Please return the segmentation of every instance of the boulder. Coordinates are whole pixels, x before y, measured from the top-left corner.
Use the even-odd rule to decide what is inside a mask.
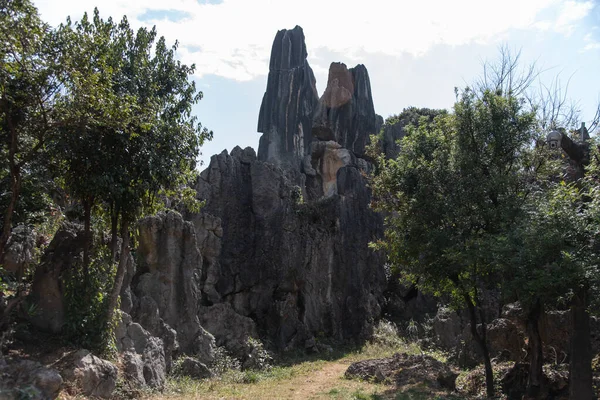
[[[411,355],[403,353],[398,353],[389,358],[367,360],[354,363],[349,366],[345,373],[346,379],[359,379],[377,383],[385,382],[394,383],[399,386],[418,384],[425,384],[434,387],[455,390],[455,382],[458,374],[447,365],[427,355]]]
[[[174,371],[176,375],[183,376],[187,376],[196,379],[205,379],[213,377],[213,374],[207,366],[196,359],[189,357],[185,356],[180,360],[178,362],[176,370]]]
[[[145,329],[138,323],[133,322],[130,316],[125,313],[121,313],[122,319],[116,329],[115,333],[117,348],[122,354],[123,363],[126,375],[136,384],[153,388],[162,388],[165,382],[165,378],[167,373],[170,369],[171,358],[173,350],[177,348],[176,332],[172,331],[171,344],[167,347],[162,339],[151,335],[151,333]],[[169,337],[169,334],[163,332],[163,336]],[[165,348],[169,349],[168,354]],[[167,325],[164,329],[169,329]]]
[[[34,231],[30,228],[24,225],[19,225],[13,228],[6,244],[5,253],[2,261],[2,265],[5,270],[19,276],[23,276],[29,265],[33,260],[36,243],[36,236]]]
[[[226,303],[222,303],[207,307],[202,307],[199,314],[202,326],[212,334],[215,338],[217,346],[224,346],[227,350],[233,356],[240,359],[244,358],[247,353],[248,348],[247,344],[248,338],[258,338],[258,334],[255,323],[251,318],[245,317],[235,312],[230,304]]]
[[[116,366],[110,362],[99,358],[95,356],[86,350],[80,350],[72,356],[73,363],[71,368],[63,372],[66,380],[76,383],[85,395],[103,398],[110,398],[115,389],[118,375],[118,370]]]
[[[65,222],[57,232],[42,257],[40,265],[36,268],[31,291],[31,302],[37,305],[37,312],[30,319],[31,323],[37,328],[54,333],[60,332],[65,322],[64,274],[81,266],[83,249],[85,242],[81,226]]]
[[[40,363],[28,360],[18,359],[6,359],[0,358],[0,399],[7,399],[14,400],[25,398],[35,400],[44,400],[57,398],[63,382],[61,375],[56,370],[42,366]]]

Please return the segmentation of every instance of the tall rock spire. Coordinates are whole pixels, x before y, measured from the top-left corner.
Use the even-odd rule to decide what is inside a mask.
[[[366,145],[369,141],[370,135],[378,133],[383,121],[375,112],[369,76],[366,67],[361,64],[349,69],[342,63],[332,63],[330,67],[327,87],[315,112],[313,123],[313,135],[320,140],[333,140],[359,157],[363,157]]]
[[[308,64],[304,33],[301,27],[296,26],[293,30],[278,30],[272,47],[267,86],[261,106],[258,123],[258,131],[264,133],[260,139],[258,155],[259,160],[271,162],[280,166],[299,168],[303,158],[310,149],[313,114],[318,102],[318,98],[313,71]]]

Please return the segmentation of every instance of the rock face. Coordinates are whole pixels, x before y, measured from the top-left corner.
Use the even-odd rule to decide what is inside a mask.
[[[269,68],[267,88],[261,105],[258,123],[258,131],[264,133],[260,140],[259,152],[258,156],[261,161],[268,161],[280,166],[299,166],[311,143],[312,116],[318,100],[313,71],[307,61],[307,52],[302,28],[298,26],[291,30],[280,30],[277,34],[273,43]]]
[[[103,398],[110,398],[116,386],[118,371],[117,367],[108,361],[99,358],[93,355],[86,350],[81,350],[73,355],[73,370],[63,372],[67,380],[77,382],[85,395]]]
[[[131,317],[123,313],[123,317],[115,332],[117,348],[122,354],[124,370],[128,378],[138,385],[143,386],[145,385],[154,388],[162,388],[164,384],[167,371],[167,366],[170,361],[166,355],[165,348],[163,340],[153,336],[139,324],[132,322]],[[166,348],[171,351],[167,356],[171,356],[173,349]]]
[[[60,374],[56,370],[44,367],[39,363],[30,360],[10,359],[6,359],[0,358],[0,399],[19,399],[23,398],[39,400],[54,399],[58,396],[63,380]]]
[[[320,100],[313,121],[313,135],[320,140],[333,140],[360,157],[364,157],[365,147],[368,143],[371,135],[379,133],[383,120],[375,113],[372,96],[369,76],[366,68],[362,64],[348,70],[344,63],[332,63],[330,67],[327,88]]]
[[[135,280],[134,292],[138,299],[133,311],[134,320],[139,320],[143,326],[156,336],[160,336],[162,322],[175,329],[181,350],[188,353],[195,353],[194,344],[202,329],[198,317],[198,306],[200,298],[199,282],[202,271],[202,257],[198,249],[194,227],[190,222],[184,221],[180,215],[173,212],[145,218],[139,222],[140,235],[138,251],[139,259]]]
[[[10,236],[6,245],[6,249],[3,261],[3,268],[7,271],[19,276],[23,275],[28,266],[34,258],[33,254],[35,249],[36,240],[34,232],[28,226],[20,225],[13,228]]]
[[[217,220],[221,222],[222,238],[217,246],[220,252],[203,275],[205,291],[204,304],[211,306],[216,303],[230,303],[235,312],[253,319],[259,329],[281,348],[298,345],[320,332],[339,339],[354,339],[367,335],[371,321],[380,314],[379,299],[385,285],[382,256],[369,250],[368,243],[382,232],[382,218],[369,209],[370,194],[352,155],[347,156],[348,163],[341,162],[335,174],[335,189],[330,196],[304,202],[300,196],[304,190],[287,177],[291,172],[253,158],[251,149],[242,150],[237,148],[230,155],[225,152],[212,158],[209,167],[202,173],[197,187],[199,198],[207,200],[201,216],[190,216],[200,236],[207,237],[209,231],[217,231],[212,224]],[[210,221],[209,226],[203,227],[203,222]]]
[[[38,310],[31,319],[32,324],[38,328],[55,333],[60,332],[65,322],[65,310],[64,287],[62,276],[63,272],[76,268],[81,264],[81,256],[85,242],[80,227],[73,224],[64,224],[55,235],[48,247],[43,257],[40,265],[36,270],[32,286],[32,292],[31,297],[32,303],[37,305]]]
[[[383,234],[383,218],[369,208],[370,194],[363,173],[372,167],[362,156],[368,139],[378,128],[366,69],[363,65],[349,70],[342,64],[333,64],[327,91],[319,102],[313,73],[307,61],[307,52],[302,28],[278,31],[273,44],[267,86],[260,111],[257,129],[263,133],[257,155],[252,148],[238,148],[213,156],[207,169],[202,172],[196,186],[197,198],[206,202],[200,214],[171,212],[144,219],[139,224],[140,233],[137,268],[126,275],[123,306],[132,318],[132,326],[138,324],[152,336],[163,339],[167,369],[171,358],[182,352],[207,365],[213,360],[215,346],[222,346],[243,362],[251,348],[249,338],[266,340],[279,348],[316,348],[314,337],[320,335],[351,341],[366,338],[381,310],[382,294],[386,285],[383,256],[369,249],[368,244]],[[133,372],[139,360],[131,354],[130,361]],[[128,348],[131,353],[140,356],[144,352]],[[128,327],[123,338],[132,339]],[[316,120],[320,125],[316,132],[312,126]],[[322,135],[328,128],[330,136]]]

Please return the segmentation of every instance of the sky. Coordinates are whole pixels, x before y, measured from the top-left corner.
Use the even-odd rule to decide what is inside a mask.
[[[455,100],[454,87],[462,88],[481,76],[484,62],[498,60],[500,45],[519,53],[524,67],[535,62],[540,73],[537,85],[550,85],[556,78],[581,110],[582,120],[591,120],[600,99],[600,0],[590,0],[316,0],[102,0],[34,0],[44,21],[57,26],[69,16],[74,20],[98,6],[101,16],[120,20],[125,14],[133,27],[156,26],[158,34],[165,37],[168,43],[179,42],[178,56],[184,63],[196,65],[194,80],[205,96],[193,109],[203,125],[214,132],[214,140],[203,147],[201,160],[208,163],[211,155],[236,146],[257,148],[260,135],[256,130],[259,109],[266,86],[271,45],[278,30],[301,26],[305,33],[309,62],[315,73],[319,95],[325,90],[330,62],[344,62],[350,67],[363,63],[369,72],[376,112],[384,117],[400,113],[406,107],[451,108]]]

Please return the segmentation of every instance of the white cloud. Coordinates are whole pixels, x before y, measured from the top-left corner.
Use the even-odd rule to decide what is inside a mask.
[[[585,45],[581,52],[600,49],[600,41],[594,39],[594,38],[591,32],[584,36],[584,41]]]
[[[156,24],[160,35],[164,35],[171,43],[177,39],[181,43],[179,54],[184,62],[197,64],[197,76],[212,74],[236,80],[250,80],[268,72],[268,59],[273,38],[278,29],[291,28],[298,24],[304,28],[309,52],[322,48],[345,54],[351,59],[364,52],[397,56],[403,53],[420,56],[437,44],[459,45],[471,43],[494,43],[513,30],[553,31],[568,33],[593,9],[592,1],[554,0],[424,0],[420,1],[356,0],[225,0],[219,4],[207,4],[193,0],[171,0],[167,3],[162,0],[106,0],[100,4],[100,14],[118,19],[125,14],[133,26]],[[54,25],[62,22],[69,13],[76,19],[85,11],[91,12],[98,0],[38,0],[36,3],[45,19]],[[176,22],[166,19],[142,22],[137,18],[149,10],[166,10],[185,12],[189,17]],[[326,68],[325,60],[314,60],[314,67],[318,69]]]

